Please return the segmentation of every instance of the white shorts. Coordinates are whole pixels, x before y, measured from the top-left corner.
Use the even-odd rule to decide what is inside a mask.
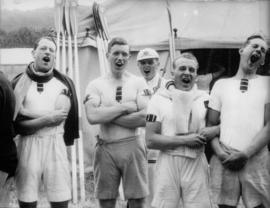
[[[19,200],[25,202],[32,202],[38,200],[39,186],[41,181],[43,182],[49,202],[57,202],[69,200],[71,197],[71,183],[69,167],[69,163],[67,157],[67,152],[62,133],[54,135],[48,136],[39,136],[35,135],[19,138],[18,151],[19,162],[16,174],[16,182],[18,197]]]
[[[211,186],[214,199],[215,203],[220,204],[232,206],[236,206],[238,203],[241,195],[246,208],[252,208],[262,204],[266,207],[270,207],[270,161],[269,152],[266,148],[258,154],[252,157],[247,163],[243,170],[237,172],[233,172],[227,169],[225,169],[219,160],[215,155],[211,159],[210,163],[211,177]]]
[[[187,208],[211,208],[212,204],[210,199],[209,176],[208,166],[205,155],[203,154],[194,159],[180,156],[174,156],[164,153],[160,153],[157,163],[156,182],[153,201],[152,206],[156,208],[178,208],[182,207]]]

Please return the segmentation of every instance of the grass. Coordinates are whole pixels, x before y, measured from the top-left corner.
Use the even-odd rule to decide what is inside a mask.
[[[94,196],[94,187],[93,172],[87,172],[89,173],[85,173],[85,202],[80,202],[76,204],[70,201],[69,208],[96,208],[98,207],[98,203]],[[7,208],[7,206],[10,208],[18,208],[17,198],[15,185],[13,179],[9,187],[9,197],[8,195],[9,200],[7,201],[9,201],[8,205],[2,206],[0,205],[1,208]],[[46,198],[46,194],[43,188],[41,186],[40,190],[38,204],[38,208],[50,208],[49,203]],[[118,199],[116,208],[124,208],[126,204],[124,201]],[[79,189],[78,192],[79,194]]]

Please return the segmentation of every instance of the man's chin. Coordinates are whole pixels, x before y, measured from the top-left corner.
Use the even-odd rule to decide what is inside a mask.
[[[189,91],[193,88],[193,84],[191,82],[189,83],[182,83],[183,90],[188,91]]]

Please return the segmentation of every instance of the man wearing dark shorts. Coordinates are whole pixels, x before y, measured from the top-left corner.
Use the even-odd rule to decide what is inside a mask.
[[[126,71],[128,60],[130,55],[129,50],[129,46],[125,40],[121,38],[113,38],[108,45],[108,49],[107,58],[109,62],[110,72],[90,82],[86,90],[85,105],[87,117],[90,124],[100,124],[100,130],[97,136],[97,145],[95,153],[94,170],[95,183],[96,187],[95,193],[99,201],[101,208],[111,208],[115,207],[116,199],[118,196],[118,190],[121,178],[123,185],[124,195],[128,202],[130,208],[137,207],[145,207],[145,198],[148,194],[147,179],[147,164],[145,147],[139,138],[138,127],[145,126],[145,110],[148,97],[142,91],[147,88],[144,80]]]

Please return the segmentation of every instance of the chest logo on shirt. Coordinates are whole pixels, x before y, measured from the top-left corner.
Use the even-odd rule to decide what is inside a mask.
[[[118,86],[116,89],[116,96],[115,97],[116,101],[120,103],[122,100],[122,86]]]
[[[37,90],[40,94],[41,93],[44,91],[44,84],[42,83],[37,83]]]
[[[146,119],[147,122],[155,122],[157,118],[157,116],[153,114],[147,114]]]
[[[248,89],[248,81],[250,80],[246,79],[242,78],[244,79],[241,79],[240,85],[240,89],[242,93],[246,92]]]

